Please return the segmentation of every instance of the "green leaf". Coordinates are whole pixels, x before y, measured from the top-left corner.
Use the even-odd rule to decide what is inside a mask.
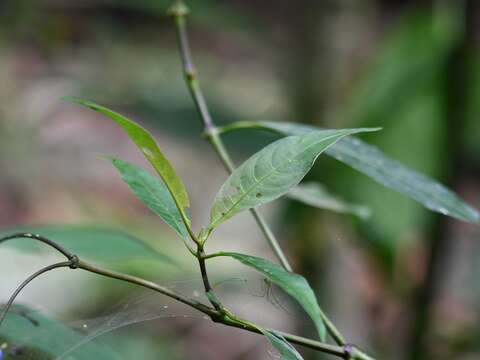
[[[224,184],[217,195],[212,208],[209,228],[212,229],[241,211],[269,202],[287,193],[293,186],[297,185],[312,167],[317,157],[324,151],[343,137],[354,133],[379,130],[377,129],[342,129],[340,130],[332,130],[314,131],[305,135],[288,137],[274,142],[252,156],[233,172]]]
[[[189,201],[187,192],[185,186],[174,170],[172,166],[163,154],[152,136],[149,132],[133,121],[107,108],[86,100],[66,96],[65,100],[85,106],[95,111],[102,113],[120,125],[145,156],[160,176],[174,199],[180,211],[184,214],[184,210],[189,207]]]
[[[386,155],[379,149],[353,137],[346,137],[333,146],[326,150],[326,154],[342,162],[363,173],[384,186],[401,193],[417,201],[430,210],[468,222],[475,223],[480,223],[480,213],[475,209],[460,199],[457,195],[441,184],[434,180],[407,167]],[[315,127],[293,123],[283,122],[238,122],[223,128],[222,132],[245,128],[255,128],[273,131],[286,136],[307,134],[320,129]]]
[[[53,240],[81,258],[98,262],[107,263],[125,262],[137,260],[146,260],[158,262],[158,261],[174,265],[175,263],[171,258],[158,252],[139,239],[121,231],[92,226],[78,225],[49,225],[45,226],[30,226],[11,228],[0,231],[0,237],[19,232],[26,233],[24,232],[39,234]],[[27,239],[23,240],[10,240],[0,246],[10,246],[21,251],[29,253],[44,252],[53,252],[50,248],[36,241]]]
[[[10,310],[0,328],[0,337],[2,341],[6,343],[8,347],[14,346],[25,347],[24,351],[27,353],[32,353],[32,358],[43,358],[38,352],[46,354],[55,358],[60,357],[70,348],[72,344],[80,343],[86,336],[68,327],[57,321],[21,305],[14,305]],[[88,342],[76,350],[71,355],[71,359],[86,360],[96,359],[101,360],[119,360],[123,358],[108,348],[94,342]]]
[[[365,206],[350,203],[329,192],[324,186],[319,183],[313,182],[302,183],[291,189],[287,195],[290,198],[304,203],[311,206],[336,212],[343,213],[347,213],[355,215],[362,219],[367,219],[370,215],[370,209]]]
[[[123,179],[128,185],[137,197],[155,213],[159,216],[174,230],[184,239],[187,239],[189,235],[181,216],[170,193],[163,182],[137,166],[117,158],[110,158],[113,164],[121,174]]]
[[[217,256],[225,256],[233,258],[265,275],[270,281],[277,285],[294,298],[295,298],[314,322],[321,340],[324,341],[326,337],[326,328],[323,320],[324,315],[319,306],[317,300],[313,291],[305,278],[297,274],[286,271],[280,266],[262,258],[237,253],[227,252],[222,252]]]
[[[258,328],[268,339],[272,345],[278,352],[281,360],[303,360],[303,358],[293,346],[289,343],[286,340],[283,336],[274,332],[265,330],[265,329]]]

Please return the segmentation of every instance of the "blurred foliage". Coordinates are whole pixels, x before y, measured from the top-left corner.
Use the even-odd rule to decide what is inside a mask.
[[[353,91],[351,104],[340,114],[356,126],[382,126],[383,130],[374,136],[369,137],[369,141],[399,161],[419,171],[440,179],[442,175],[442,163],[446,150],[444,146],[445,130],[444,112],[445,82],[442,76],[446,71],[447,57],[458,38],[459,28],[459,20],[456,12],[445,9],[432,18],[431,14],[419,11],[403,16],[390,35],[386,38],[385,43],[358,90]],[[351,172],[340,171],[335,174],[334,182],[358,201],[366,202],[372,209],[371,221],[363,227],[368,239],[374,242],[374,247],[383,250],[390,259],[398,248],[420,239],[432,216],[420,206],[403,196],[378,186],[367,178]]]
[[[41,199],[50,206],[48,214],[60,223],[62,216],[96,219],[101,223],[117,223],[122,228],[151,240],[151,245],[179,258],[186,272],[147,268],[142,264],[132,264],[129,269],[166,281],[173,276],[192,277],[192,267],[174,240],[165,235],[152,217],[114,198],[117,194],[90,188],[92,179],[81,164],[56,171],[61,165],[56,159],[66,149],[57,147],[44,154],[55,160],[49,161],[36,156],[45,150],[42,135],[53,112],[39,111],[38,101],[31,106],[32,93],[45,89],[42,81],[65,84],[68,94],[46,93],[50,97],[74,94],[97,100],[118,110],[130,112],[163,135],[167,134],[176,142],[188,141],[196,153],[211,154],[198,136],[201,128],[181,75],[174,35],[164,11],[171,2],[167,0],[53,1],[5,0],[0,2],[0,79],[4,85],[0,90],[0,168],[0,183],[6,194],[0,199],[12,209],[1,218],[4,224],[31,219],[43,212],[28,202]],[[359,68],[363,76],[347,85],[331,123],[352,126],[382,126],[384,130],[366,139],[410,167],[441,179],[445,174],[444,162],[449,131],[446,125],[447,94],[445,76],[448,59],[461,34],[461,19],[453,8],[436,7],[434,14],[412,7],[396,12],[395,23],[385,23],[385,33],[374,40],[380,43],[379,51],[372,54],[368,69]],[[299,54],[272,39],[285,37],[300,7],[295,4],[282,17],[276,8],[265,10],[272,4],[249,1],[209,1],[191,2],[193,42],[202,84],[218,125],[239,119],[283,119],[292,112],[292,100],[288,97],[282,72],[288,71],[295,77],[295,69],[279,69],[278,63]],[[433,216],[414,202],[380,186],[364,176],[326,159],[322,159],[313,178],[319,177],[335,192],[352,201],[367,205],[372,209],[372,217],[365,223],[344,216],[340,222],[347,229],[355,223],[361,231],[358,242],[386,266],[391,275],[402,251],[420,245],[432,232]],[[170,337],[163,334],[160,341],[155,329],[149,334],[144,332],[118,331],[105,339],[129,358],[153,359],[158,357],[159,349],[165,358],[182,359],[188,356],[181,349],[186,347],[172,338],[185,332],[181,325]],[[480,163],[480,54],[478,48],[471,53],[468,69],[467,110],[468,121],[462,136],[467,160],[476,166],[473,176],[477,176]],[[94,314],[103,305],[109,307],[117,296],[132,293],[131,288],[115,286],[103,279],[100,286],[89,285],[89,289],[100,294],[91,304],[81,304],[76,312]],[[274,138],[268,135],[240,133],[226,136],[228,146],[235,150],[236,158],[243,158]],[[61,212],[52,210],[54,203],[64,201],[57,186],[70,177],[77,178],[83,176],[89,180],[75,187],[69,182],[62,191],[78,193],[74,199],[80,209],[69,213],[71,206],[59,205]],[[303,206],[295,204],[281,226],[297,222],[304,225],[307,212]],[[468,345],[458,340],[458,352],[479,347],[472,336],[478,328],[467,333]],[[421,273],[421,253],[408,253],[417,272]],[[385,306],[388,301],[376,287],[367,293]],[[472,314],[454,302],[453,319]],[[86,137],[82,145],[66,155],[67,159],[91,145]],[[376,268],[370,279],[374,284],[386,269]],[[473,265],[478,253],[477,249],[468,254]],[[470,288],[476,278],[472,276],[464,287]],[[361,283],[361,272],[350,280]],[[365,259],[355,254],[354,265]],[[368,2],[373,8],[381,2]],[[307,235],[316,229],[303,229]],[[388,313],[395,323],[399,318]],[[32,195],[44,192],[44,197]],[[330,38],[338,40],[334,32]]]
[[[38,312],[35,312],[23,306],[16,305],[8,315],[0,330],[0,335],[7,343],[10,347],[7,352],[7,358],[18,358],[17,354],[26,359],[49,359],[53,356],[62,356],[73,344],[81,342],[85,336],[79,332],[73,330],[59,322],[52,319]],[[103,347],[93,342],[89,342],[86,346],[82,346],[75,354],[81,358],[95,358],[101,360],[112,360],[119,359],[120,356],[107,347]],[[12,339],[14,342],[9,344]]]
[[[469,63],[467,65],[467,73],[469,74],[466,93],[467,95],[467,106],[466,110],[467,116],[467,123],[465,127],[463,136],[465,140],[466,153],[469,161],[476,165],[477,168],[480,168],[480,143],[478,136],[480,133],[480,66],[480,49],[474,49],[469,53],[470,59]]]

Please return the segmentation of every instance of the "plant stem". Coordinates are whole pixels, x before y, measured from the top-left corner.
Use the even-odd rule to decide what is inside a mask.
[[[0,244],[6,241],[16,239],[27,238],[39,241],[55,249],[62,254],[69,260],[75,257],[72,253],[60,245],[54,242],[47,238],[37,234],[29,233],[16,233],[0,238]]]
[[[183,72],[191,95],[204,126],[204,134],[221,160],[226,170],[231,174],[234,169],[234,165],[222,141],[214,124],[204,97],[200,87],[192,57],[186,29],[186,16],[188,12],[183,2],[179,1],[172,8],[170,12],[175,21],[179,46],[183,65]],[[287,259],[274,235],[259,213],[254,209],[250,210],[258,225],[281,264],[288,272],[293,270]]]
[[[184,76],[190,92],[200,116],[204,126],[204,134],[221,160],[226,170],[231,174],[234,170],[234,166],[230,156],[219,134],[218,130],[215,126],[199,84],[192,57],[186,27],[186,16],[189,10],[181,0],[175,3],[171,8],[169,12],[174,19],[176,26],[179,48],[182,60]],[[292,272],[292,268],[288,260],[275,236],[266,222],[256,209],[251,209],[250,211],[273,251],[281,264],[287,271]],[[345,341],[342,335],[329,319],[324,315],[324,320],[327,330],[338,345],[345,345]]]
[[[205,292],[209,293],[212,289],[212,288],[210,284],[206,268],[205,260],[204,255],[205,255],[203,249],[199,249],[197,253],[197,256],[201,273],[203,284],[204,284]]]
[[[27,278],[14,292],[6,304],[0,316],[0,327],[2,323],[16,298],[25,287],[31,282],[43,274],[55,269],[68,267],[71,269],[79,269],[109,278],[126,282],[149,289],[164,295],[191,307],[209,316],[214,322],[223,324],[227,326],[234,327],[247,331],[261,334],[257,325],[251,323],[245,320],[239,319],[229,312],[223,309],[216,309],[208,306],[196,300],[188,298],[168,288],[161,286],[154,282],[130,275],[102,268],[79,259],[77,256],[66,250],[67,256],[69,260],[44,267]],[[323,343],[310,339],[271,329],[266,330],[279,334],[292,343],[339,357],[345,359],[374,360],[353,347],[349,346],[337,346]],[[37,235],[37,237],[56,248],[60,247],[55,242],[46,238]],[[203,253],[203,249],[201,247],[198,251],[204,255],[199,257],[203,261],[207,258]]]
[[[177,293],[174,291],[150,281],[130,275],[105,269],[104,269],[81,260],[78,263],[78,268],[86,271],[114,279],[126,282],[150,289],[196,309],[210,316],[214,316],[218,315],[218,312],[211,308],[195,300],[187,298],[182,295]]]
[[[31,282],[43,274],[52,270],[64,267],[68,267],[72,266],[72,261],[66,261],[44,267],[28,277],[14,292],[9,299],[5,305],[0,316],[0,327],[3,322],[8,312],[16,298],[25,287]]]
[[[137,285],[155,291],[187,305],[211,317],[212,321],[228,326],[237,328],[254,333],[261,334],[256,325],[251,325],[250,322],[240,319],[208,306],[195,300],[187,298],[169,289],[147,280],[130,275],[104,269],[90,264],[84,261],[78,260],[78,268],[107,277]],[[272,329],[265,329],[274,332],[282,336],[290,342],[295,344],[346,359],[371,360],[375,360],[364,354],[353,346],[339,346],[327,344],[318,341]]]
[[[246,321],[225,314],[221,311],[208,306],[195,300],[187,298],[167,288],[150,281],[130,275],[108,270],[95,266],[84,261],[78,260],[78,268],[90,272],[114,279],[123,281],[153,290],[189,306],[211,317],[213,321],[227,326],[234,327],[255,333],[261,334],[257,327]],[[335,355],[342,358],[347,358],[347,352],[346,347],[327,344],[314,340],[291,334],[271,329],[266,329],[279,334],[289,341],[298,345],[309,348],[329,354]],[[351,359],[368,360],[374,360],[359,351],[356,348],[357,357],[350,357]]]
[[[207,271],[205,259],[205,253],[202,245],[198,245],[196,257],[197,257],[200,269],[205,292],[210,302],[216,310],[221,311],[224,309],[221,303],[211,287]]]
[[[260,215],[256,209],[251,209],[250,211],[256,221],[264,236],[267,240],[271,248],[276,255],[279,261],[286,271],[293,272],[293,270],[280,245],[276,239],[275,236],[263,217]]]

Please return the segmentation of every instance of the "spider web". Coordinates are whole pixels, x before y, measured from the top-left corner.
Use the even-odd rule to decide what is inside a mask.
[[[206,316],[193,310],[188,310],[182,305],[166,299],[161,295],[151,292],[143,292],[139,294],[130,296],[108,307],[108,311],[96,316],[66,323],[67,328],[79,335],[73,338],[61,339],[62,344],[52,351],[53,355],[48,355],[43,351],[38,351],[29,344],[28,338],[30,334],[25,334],[22,342],[8,342],[8,336],[3,344],[0,332],[0,350],[3,346],[3,359],[0,353],[0,360],[69,360],[84,359],[83,355],[86,349],[93,344],[104,347],[103,340],[107,334],[115,335],[118,330],[138,324],[163,319],[175,319],[182,318],[186,321],[211,320]],[[271,312],[270,316],[296,317],[287,300],[281,292],[263,279],[257,277],[252,279],[240,278],[228,278],[213,283],[213,287],[226,304],[232,303],[233,309],[241,315],[249,316],[249,311],[257,307],[270,308]],[[203,286],[200,280],[185,279],[187,280],[172,281],[167,284],[169,288],[208,304],[203,292]],[[16,306],[10,316],[22,316],[39,335],[31,334],[35,338],[42,339],[48,335],[43,333],[52,330],[47,326],[44,330],[39,328],[43,323],[35,324],[38,312],[30,310],[19,311]],[[278,358],[274,352],[268,351],[265,355],[274,359]],[[111,359],[120,360],[127,359],[117,354]]]

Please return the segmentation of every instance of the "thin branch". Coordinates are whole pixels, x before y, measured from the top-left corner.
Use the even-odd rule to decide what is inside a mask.
[[[41,269],[30,276],[23,282],[21,284],[14,292],[11,296],[8,301],[5,305],[0,316],[0,327],[3,322],[8,312],[16,298],[25,287],[31,282],[43,274],[55,269],[66,267],[72,267],[72,261],[65,261],[67,262],[62,262],[47,266]]]
[[[215,309],[222,314],[226,314],[228,312],[222,304],[220,300],[215,293],[210,283],[207,271],[205,253],[202,245],[198,245],[197,257],[200,269],[205,292],[208,299]]]
[[[86,271],[114,279],[138,285],[142,287],[147,288],[171,298],[194,308],[212,317],[215,317],[219,315],[217,311],[195,300],[187,298],[180,294],[166,287],[161,286],[154,282],[150,281],[130,275],[101,268],[81,260],[78,263],[78,268]]]
[[[72,258],[68,261],[57,263],[43,268],[30,276],[17,288],[8,301],[4,308],[0,317],[0,327],[8,312],[19,293],[31,282],[43,274],[58,268],[63,268],[68,267],[72,269],[79,269],[114,279],[126,282],[152,290],[185,304],[209,316],[214,322],[237,328],[251,332],[261,334],[256,326],[247,321],[237,318],[232,314],[215,309],[195,300],[186,297],[167,288],[150,281],[130,275],[104,269],[81,260],[75,255],[68,252]],[[336,346],[323,343],[310,339],[271,329],[266,329],[279,334],[292,343],[346,359],[373,360],[362,353],[355,348],[348,346]],[[49,243],[56,245],[53,241],[47,239]]]
[[[187,298],[167,288],[150,281],[130,275],[108,270],[95,266],[84,261],[78,260],[78,268],[90,272],[114,279],[127,282],[133,284],[155,291],[187,305],[209,316],[215,322],[228,326],[238,328],[250,332],[261,334],[257,328],[248,322],[231,316],[197,301],[192,299]],[[327,344],[303,337],[271,329],[266,329],[279,334],[292,343],[346,359],[373,360],[354,348],[354,353],[351,346],[338,346]],[[356,354],[352,358],[352,354]]]
[[[222,141],[218,135],[207,105],[199,84],[195,68],[191,54],[186,27],[186,16],[188,9],[181,1],[177,1],[170,11],[175,20],[178,40],[182,61],[184,75],[191,95],[202,120],[207,138],[214,148],[228,172],[231,173],[234,169],[233,163]],[[220,311],[225,310],[211,288],[207,272],[204,256],[203,244],[197,242],[198,251],[197,256],[205,291],[211,303],[215,309]],[[254,211],[253,214],[257,222],[272,246],[272,248],[277,255],[284,267],[291,271],[291,267],[281,249],[273,234],[258,213]]]
[[[14,239],[27,238],[39,241],[55,249],[62,254],[69,260],[75,257],[71,252],[55,242],[45,237],[38,234],[28,233],[13,233],[15,234],[8,235],[4,237],[0,238],[0,244],[6,241]]]
[[[250,211],[252,215],[256,221],[264,236],[267,239],[270,246],[274,253],[277,257],[282,266],[289,272],[293,272],[293,269],[290,264],[280,245],[275,236],[263,217],[259,213],[256,209],[251,209]]]
[[[174,19],[176,26],[178,42],[183,65],[183,73],[189,90],[201,119],[204,126],[204,133],[219,157],[226,170],[231,174],[234,169],[233,163],[222,141],[214,124],[204,97],[200,87],[192,57],[186,27],[186,16],[188,13],[188,9],[182,1],[177,1],[169,12]],[[289,271],[293,270],[273,233],[261,216],[254,208],[250,210],[258,225],[271,247],[273,251],[284,268]]]
[[[233,163],[214,123],[210,114],[200,87],[192,57],[186,27],[186,17],[188,14],[188,9],[184,3],[180,0],[175,3],[169,12],[175,21],[180,52],[182,60],[184,76],[186,80],[189,90],[203,122],[205,135],[220,158],[226,170],[231,174],[234,170]],[[256,209],[251,209],[250,211],[273,251],[281,264],[287,271],[292,272],[292,268],[288,260],[275,236],[266,222]],[[323,314],[323,320],[330,335],[338,345],[345,345],[345,340],[339,331],[327,317]]]
[[[35,239],[53,247],[67,257],[70,261],[55,264],[45,267],[29,277],[17,288],[5,307],[0,320],[0,325],[14,301],[23,288],[36,278],[45,273],[54,269],[64,267],[77,268],[100,275],[144,287],[162,294],[187,305],[211,317],[214,322],[256,333],[261,333],[255,325],[245,320],[240,319],[222,308],[220,304],[210,299],[215,308],[210,307],[200,302],[185,297],[167,288],[147,280],[126,274],[104,269],[80,260],[76,256],[52,241],[38,235],[27,233],[13,235],[0,239],[0,243],[13,238],[24,237]],[[190,91],[205,128],[206,136],[221,159],[227,171],[231,173],[234,169],[233,163],[220,137],[211,117],[197,79],[191,55],[186,28],[185,20],[188,10],[182,1],[177,1],[171,11],[176,23],[185,77]],[[345,344],[338,332],[330,321],[326,321],[327,328],[332,336],[342,346],[337,346],[323,343],[310,339],[274,330],[268,329],[281,335],[290,342],[319,351],[337,356],[346,359],[373,360],[353,346]],[[252,213],[259,226],[282,265],[288,272],[293,270],[269,227],[257,211],[252,209]],[[206,270],[205,261],[206,257],[203,251],[203,246],[192,232],[191,237],[197,244],[197,254],[207,295],[211,294],[211,288]]]

